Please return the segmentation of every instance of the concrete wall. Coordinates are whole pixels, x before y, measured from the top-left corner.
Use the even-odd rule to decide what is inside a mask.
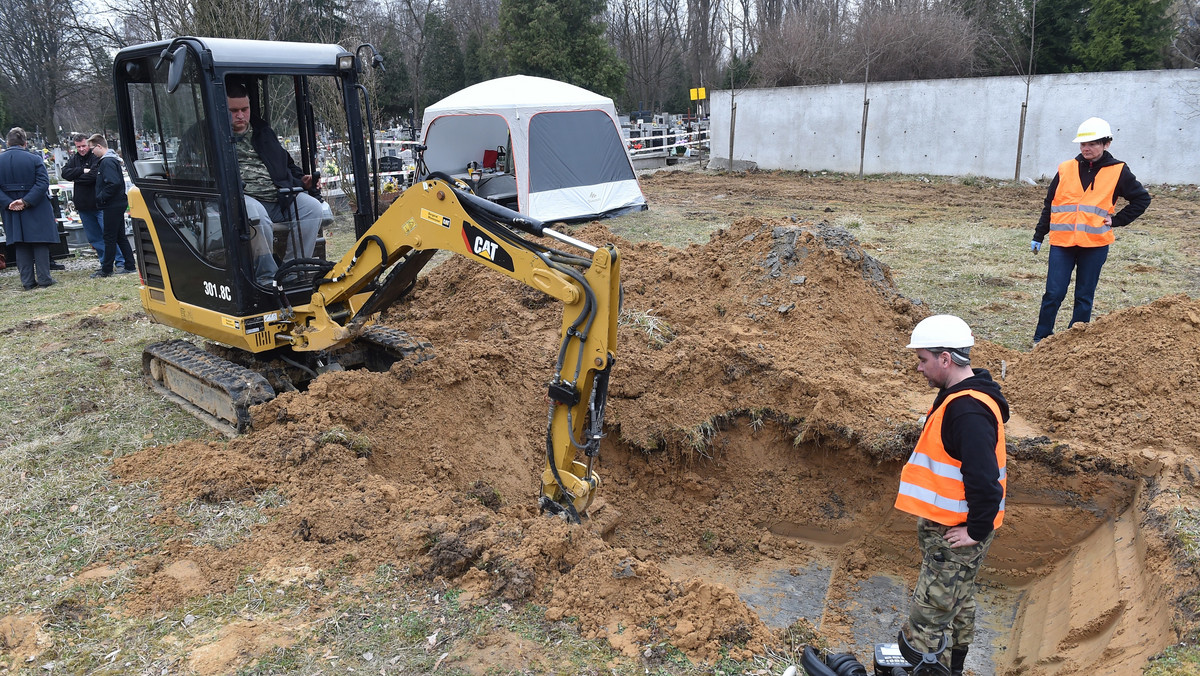
[[[1031,84],[1021,165],[1021,178],[1053,177],[1058,163],[1078,153],[1078,145],[1071,142],[1079,123],[1091,116],[1103,117],[1113,126],[1114,140],[1109,152],[1127,163],[1141,181],[1155,183],[1200,183],[1200,69],[1035,76]],[[1012,179],[1016,165],[1018,134],[1026,86],[1022,77],[981,78],[871,83],[866,93],[870,102],[863,169],[868,174],[894,172],[910,174],[972,175]],[[859,84],[737,90],[733,159],[754,162],[761,169],[859,171],[864,88]],[[723,168],[729,156],[730,91],[711,92],[712,167]]]

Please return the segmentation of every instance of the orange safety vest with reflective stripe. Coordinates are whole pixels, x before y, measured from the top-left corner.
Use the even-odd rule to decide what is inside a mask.
[[[961,472],[962,462],[948,455],[941,438],[941,431],[945,411],[950,402],[962,396],[970,396],[985,404],[993,414],[997,422],[997,440],[995,449],[1002,492],[1006,497],[1006,463],[1005,440],[1001,411],[995,401],[987,395],[971,390],[964,390],[947,396],[937,410],[931,410],[919,440],[902,472],[898,496],[895,505],[896,509],[948,526],[965,524],[968,514],[968,506],[965,497],[965,487]],[[1003,521],[1005,501],[1003,496],[992,527],[998,529]]]
[[[1105,218],[1114,214],[1114,193],[1125,163],[1114,164],[1099,169],[1091,186],[1086,190],[1082,187],[1078,160],[1072,159],[1060,164],[1058,170],[1059,182],[1051,205],[1049,243],[1055,246],[1101,247],[1111,244],[1116,241],[1111,226],[1105,223]]]

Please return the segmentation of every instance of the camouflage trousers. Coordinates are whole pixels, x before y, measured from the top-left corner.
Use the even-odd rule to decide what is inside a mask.
[[[922,518],[918,520],[918,534],[922,563],[904,631],[913,646],[924,651],[936,649],[944,633],[949,629],[950,635],[940,661],[949,667],[950,652],[955,648],[967,648],[973,640],[976,609],[975,592],[977,575],[994,536],[994,531],[976,545],[952,548],[943,536],[950,528]]]

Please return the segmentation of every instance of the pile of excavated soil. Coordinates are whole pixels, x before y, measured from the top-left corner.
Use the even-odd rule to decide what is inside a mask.
[[[340,564],[366,572],[390,562],[415,579],[446,580],[473,597],[538,602],[551,620],[575,616],[580,630],[634,657],[648,644],[668,641],[696,660],[714,660],[722,649],[743,658],[771,643],[772,633],[729,587],[666,572],[681,557],[719,557],[733,567],[771,559],[800,564],[817,553],[811,542],[840,543],[870,535],[871,545],[845,552],[838,566],[830,597],[870,576],[878,557],[911,557],[912,524],[889,508],[897,473],[931,397],[905,345],[913,325],[929,312],[897,294],[887,268],[865,254],[848,232],[826,225],[749,218],[686,250],[619,241],[625,295],[600,473],[603,483],[591,526],[573,526],[539,515],[534,507],[544,462],[545,390],[557,349],[561,305],[461,258],[450,259],[422,278],[411,300],[389,312],[384,321],[434,342],[437,358],[417,365],[398,364],[386,373],[348,372],[323,374],[306,392],[287,393],[254,410],[254,432],[225,443],[192,442],[145,450],[115,463],[125,480],[160,479],[165,502],[243,500],[272,487],[289,500],[244,542],[221,552],[175,540],[139,562],[137,591],[126,603],[135,613],[170,607],[192,596],[229,590],[247,568],[270,580]],[[1009,375],[1004,385],[1029,437],[1042,425],[1057,437],[1081,439],[1073,454],[1036,444],[1014,454],[1014,476],[1045,483],[1078,470],[1084,450],[1109,446],[1107,469],[1129,477],[1177,462],[1121,455],[1135,447],[1161,455],[1195,444],[1195,393],[1172,391],[1186,385],[1196,359],[1196,303],[1185,299],[1165,299],[1057,336],[1028,357],[982,342],[974,363]],[[1010,508],[1013,529],[1041,527],[1039,545],[1055,550],[1058,530],[1071,531],[1108,490],[1079,479],[1069,492],[1079,504],[1053,512]],[[996,566],[1016,578],[1038,569],[1018,542],[997,547]],[[614,241],[607,229],[591,224],[577,235],[588,242]],[[1124,369],[1095,367],[1129,357],[1134,348],[1140,358]],[[1130,431],[1135,442],[1113,446],[1109,437]]]
[[[1164,297],[1148,305],[1109,314],[1043,341],[1013,369],[1006,391],[1026,404],[1021,412],[1056,437],[1082,440],[1101,446],[1111,446],[1115,455],[1152,447],[1200,459],[1200,300],[1181,296]]]

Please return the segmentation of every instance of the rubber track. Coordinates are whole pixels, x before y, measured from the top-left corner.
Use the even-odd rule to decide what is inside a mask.
[[[384,348],[398,357],[415,364],[434,358],[433,345],[428,341],[410,336],[407,332],[381,325],[373,325],[364,329],[359,338],[374,345]]]
[[[144,372],[150,378],[150,363],[154,357],[199,380],[209,387],[224,394],[232,403],[238,420],[226,421],[235,427],[238,433],[244,432],[250,425],[249,407],[272,400],[277,394],[262,375],[204,350],[185,340],[176,339],[147,345],[143,355]]]

